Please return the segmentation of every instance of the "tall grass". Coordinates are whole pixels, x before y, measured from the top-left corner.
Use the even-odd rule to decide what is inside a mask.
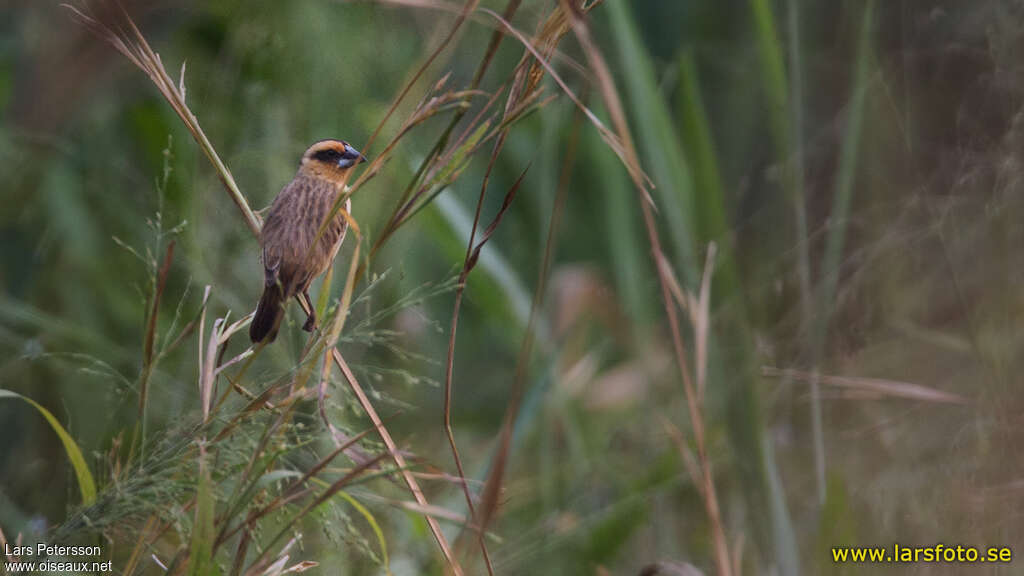
[[[500,91],[496,93],[450,148],[445,150],[449,131],[442,136],[432,155],[432,164],[418,170],[410,190],[416,187],[421,174],[425,183],[412,194],[404,194],[385,231],[371,251],[370,258],[391,233],[419,211],[415,206],[419,197],[425,196],[427,203],[460,175],[466,157],[488,140],[495,140],[490,162],[483,183],[457,291],[448,355],[448,375],[446,379],[445,421],[450,444],[471,515],[479,535],[478,539],[488,571],[493,573],[483,534],[496,507],[498,493],[503,480],[504,460],[507,456],[517,403],[513,402],[502,433],[503,442],[498,461],[481,497],[484,505],[480,516],[475,511],[451,428],[451,394],[453,357],[459,304],[466,278],[478,259],[481,249],[500,223],[522,180],[522,175],[507,193],[501,209],[477,244],[475,236],[490,173],[511,125],[537,101],[539,80],[546,70],[598,129],[608,144],[623,160],[639,187],[645,186],[619,110],[615,117],[619,134],[612,134],[574,95],[547,62],[571,23],[593,58],[594,47],[588,44],[586,28],[578,21],[577,7],[564,4],[554,11],[542,27],[542,52],[538,50],[500,16],[490,13],[506,30],[523,42],[526,50],[519,66],[514,70],[501,122],[488,134],[492,119],[480,120]],[[99,37],[105,40],[147,74],[184,123],[213,165],[222,183],[255,235],[261,226],[234,180],[200,127],[196,118],[185,102],[185,69],[183,65],[177,86],[172,82],[159,56],[151,48],[129,15],[120,7],[105,7],[103,13],[91,13],[69,6],[76,18]],[[324,384],[328,379],[328,362],[334,361],[380,436],[406,484],[421,507],[430,507],[415,479],[407,469],[404,459],[368,398],[335,345],[351,295],[353,282],[358,279],[360,269],[353,266],[344,295],[336,309],[332,332],[327,342],[320,388],[322,399]],[[176,555],[174,560],[188,566],[192,575],[210,571],[215,549],[210,542],[217,522],[214,513],[213,479],[209,470],[206,434],[198,438],[198,485],[194,502],[196,511],[188,555]],[[233,364],[245,360],[236,378],[240,378],[255,356],[248,350],[218,368],[232,334],[244,325],[242,321],[228,326],[226,316],[215,321],[207,345],[200,339],[198,364],[200,368],[199,396],[205,426],[215,410],[216,375]],[[343,204],[366,180],[376,174],[400,139],[419,124],[445,108],[449,103],[468,102],[479,79],[479,73],[469,90],[422,100],[391,141],[327,215],[328,219],[343,209]],[[471,1],[464,6],[450,30],[401,90],[370,138],[368,149],[405,97],[434,60],[454,38],[459,29],[476,7],[476,3]],[[157,305],[164,286],[173,248],[172,243],[152,289],[153,312],[147,324],[146,357],[152,358],[152,345]],[[426,519],[451,571],[461,575],[462,569],[433,516],[428,514]],[[233,572],[239,573],[245,561],[249,533],[254,527],[251,523],[266,512],[251,512],[235,556]],[[327,492],[299,511],[297,518],[285,526],[290,526],[324,502],[355,475],[349,474],[334,484]],[[291,395],[301,397],[307,370],[300,368],[291,386]],[[149,377],[144,375],[139,406],[143,433],[146,419],[146,386]],[[254,559],[248,571],[262,570],[268,558],[265,550]],[[521,367],[528,360],[534,315],[532,312]],[[205,332],[206,302],[206,297],[199,318],[198,333],[201,339]],[[304,354],[325,347],[323,342],[313,339],[306,345]],[[291,420],[286,411],[273,426],[275,430]],[[495,51],[489,49],[479,70],[484,71]],[[598,55],[595,63],[600,74],[608,75]],[[433,87],[436,92],[441,91],[445,82],[444,78]],[[284,535],[283,531],[269,542],[272,547]],[[146,360],[143,373],[147,376],[151,360]],[[543,294],[543,274],[537,294]],[[605,92],[616,105],[614,92]],[[684,378],[688,378],[685,365],[681,365]],[[333,426],[320,411],[328,428]],[[455,126],[461,117],[457,115],[451,125]],[[345,212],[346,217],[359,232],[350,216]],[[247,468],[242,480],[247,480],[249,472]],[[536,297],[532,310],[538,310]],[[655,255],[661,254],[655,243]],[[705,471],[705,483],[711,477]],[[671,303],[665,300],[672,315]],[[712,492],[709,502],[715,504]],[[231,522],[229,516],[220,522]],[[263,346],[256,346],[257,355]]]
[[[928,11],[906,4],[749,1],[727,11],[714,3],[388,1],[220,4],[151,13],[131,3],[75,3],[79,24],[44,62],[73,62],[87,72],[47,89],[47,67],[25,82],[0,45],[0,104],[13,77],[54,116],[74,110],[59,139],[41,124],[0,128],[0,164],[9,169],[11,211],[0,215],[0,383],[0,541],[100,542],[123,574],[276,574],[309,570],[345,574],[788,574],[842,571],[826,554],[830,545],[949,539],[948,526],[973,545],[1012,539],[1016,440],[1012,377],[1019,358],[1014,293],[1019,140],[1012,57],[1014,19],[992,1]],[[344,136],[371,157],[334,208],[352,224],[345,248],[314,301],[323,330],[306,337],[295,305],[273,347],[250,347],[241,337],[259,283],[256,244],[261,207],[292,175],[295,157],[310,140]],[[17,88],[13,120],[38,118]],[[26,6],[29,33],[52,17]],[[77,34],[88,27],[118,50]]]

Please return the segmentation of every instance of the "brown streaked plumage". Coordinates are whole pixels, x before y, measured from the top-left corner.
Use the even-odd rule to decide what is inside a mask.
[[[276,197],[267,214],[260,236],[265,281],[263,293],[250,326],[250,337],[253,342],[272,342],[276,337],[287,301],[294,296],[303,298],[312,310],[308,289],[312,281],[329,267],[342,243],[348,224],[341,212],[336,214],[314,245],[318,231],[341,190],[345,173],[366,158],[346,142],[338,140],[324,140],[314,143],[305,153],[295,177]],[[315,315],[311,313],[302,329],[312,331],[316,323]],[[345,210],[350,212],[350,202],[346,201]]]

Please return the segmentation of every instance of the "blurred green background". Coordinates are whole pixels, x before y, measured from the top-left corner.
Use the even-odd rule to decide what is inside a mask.
[[[684,288],[697,292],[709,241],[718,247],[712,290],[706,414],[708,447],[730,546],[744,574],[871,573],[873,568],[833,565],[829,548],[841,545],[1014,545],[1021,541],[1024,504],[1020,379],[1024,362],[1024,241],[1022,179],[1024,9],[1010,1],[604,0],[589,15],[595,38],[613,70],[643,167],[651,177],[662,242]],[[495,169],[482,220],[487,223],[522,170],[531,165],[518,196],[469,280],[457,336],[453,422],[469,477],[482,481],[493,459],[573,129],[579,133],[531,365],[489,550],[499,574],[635,574],[657,562],[686,562],[713,574],[711,535],[700,493],[690,481],[671,429],[693,438],[640,212],[628,175],[591,125],[580,123],[568,98],[560,97],[513,128]],[[145,254],[158,211],[164,229],[183,223],[162,306],[164,329],[180,304],[189,317],[210,284],[212,313],[240,318],[254,308],[262,280],[256,244],[191,137],[151,83],[121,55],[74,23],[58,3],[23,0],[0,6],[0,386],[37,400],[64,423],[99,478],[114,439],[134,426],[149,270],[123,244]],[[265,207],[293,174],[302,151],[316,139],[335,137],[363,146],[408,78],[451,25],[452,15],[429,8],[327,1],[123,2],[175,78],[185,61],[186,100],[255,209]],[[454,474],[442,424],[444,365],[453,295],[450,289],[382,319],[377,329],[397,331],[393,346],[342,345],[400,445],[436,468]],[[0,524],[8,538],[50,532],[79,502],[75,479],[58,437],[28,404],[0,400]],[[388,243],[370,268],[382,278],[354,317],[394,304],[415,289],[449,282],[459,272],[487,154]],[[446,121],[434,119],[403,140],[393,160],[353,198],[355,219],[371,242]],[[441,573],[433,542],[417,515],[372,498],[377,491],[409,499],[385,482],[361,499],[384,528],[394,574]],[[197,414],[195,337],[164,359],[152,383],[149,427],[157,433]],[[341,543],[312,534],[296,557],[318,560],[323,574],[383,574],[370,526],[350,510],[322,520],[355,524]],[[417,83],[399,117],[448,71],[452,87],[469,83],[493,29],[474,20]],[[608,120],[586,58],[570,32],[553,64],[599,116]],[[290,325],[253,368],[258,379],[279,376],[302,349],[301,314],[293,310]],[[523,55],[521,44],[506,38],[481,88],[493,91]],[[529,35],[557,3],[526,0],[511,22]],[[462,492],[450,482],[426,483],[430,502],[464,514]],[[363,430],[340,385],[332,393],[348,430]],[[331,293],[338,295],[354,241],[340,255]],[[963,566],[918,565],[907,573],[962,573]],[[816,395],[803,371],[842,377],[822,382]],[[398,126],[393,120],[368,155],[373,156]]]

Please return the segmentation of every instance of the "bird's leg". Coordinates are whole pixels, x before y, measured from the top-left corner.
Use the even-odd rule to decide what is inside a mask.
[[[307,319],[302,328],[305,332],[311,332],[316,328],[317,324],[315,308],[307,289],[302,291],[295,296],[300,297],[307,305],[310,311]]]

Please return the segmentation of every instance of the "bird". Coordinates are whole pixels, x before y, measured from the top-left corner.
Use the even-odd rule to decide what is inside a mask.
[[[260,233],[264,279],[263,292],[252,319],[249,334],[253,344],[275,341],[285,310],[285,306],[292,297],[302,298],[311,312],[302,328],[310,333],[316,328],[316,316],[308,290],[312,281],[327,269],[335,257],[344,239],[348,224],[340,209],[317,237],[328,213],[342,191],[349,171],[358,164],[366,161],[366,157],[344,140],[327,139],[313,143],[304,153],[294,178],[278,194],[269,208]],[[350,214],[351,204],[347,198],[343,209]]]

